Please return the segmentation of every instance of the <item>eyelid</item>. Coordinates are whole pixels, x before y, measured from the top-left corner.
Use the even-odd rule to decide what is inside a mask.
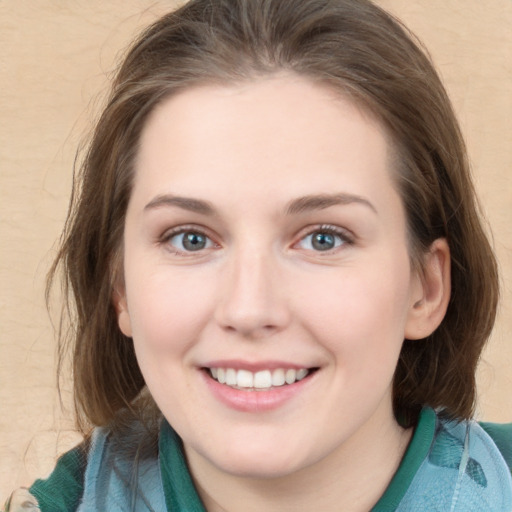
[[[353,245],[356,241],[356,237],[354,233],[347,229],[342,227],[330,224],[319,224],[317,225],[311,225],[301,229],[295,238],[296,241],[292,244],[292,248],[296,246],[308,236],[310,236],[316,232],[323,232],[335,235],[341,238],[343,242],[341,246],[322,252],[327,255],[342,249],[345,245]],[[321,255],[322,251],[314,251]]]
[[[219,248],[220,244],[216,241],[216,237],[211,232],[211,231],[201,226],[193,224],[187,224],[183,225],[180,225],[166,230],[158,239],[158,243],[162,245],[166,245],[167,249],[174,254],[187,257],[204,255],[205,252],[209,252],[210,250]],[[196,251],[182,251],[171,245],[169,243],[172,238],[187,232],[193,232],[205,236],[213,243],[213,247],[211,247]]]

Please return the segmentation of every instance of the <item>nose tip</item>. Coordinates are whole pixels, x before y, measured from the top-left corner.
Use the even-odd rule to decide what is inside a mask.
[[[231,322],[224,325],[224,329],[229,332],[236,333],[245,338],[260,339],[270,336],[274,332],[279,330],[277,323],[264,325],[255,317],[250,318],[246,315],[245,317]]]
[[[267,337],[281,330],[288,324],[290,317],[288,305],[284,295],[284,290],[277,276],[276,266],[266,258],[252,258],[244,264],[240,260],[227,275],[224,285],[224,291],[218,305],[216,314],[218,323],[225,331],[238,334],[246,338],[258,339]]]

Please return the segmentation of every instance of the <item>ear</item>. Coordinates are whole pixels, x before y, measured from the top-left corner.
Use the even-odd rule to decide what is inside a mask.
[[[130,317],[127,304],[126,293],[124,286],[116,286],[113,291],[112,298],[112,302],[116,311],[118,323],[120,329],[123,334],[128,337],[132,337],[132,330]]]
[[[450,250],[446,239],[442,238],[434,241],[424,258],[422,268],[416,275],[411,298],[411,302],[405,329],[405,338],[411,340],[423,339],[432,334],[441,323],[446,313],[450,299],[451,287],[451,277]]]

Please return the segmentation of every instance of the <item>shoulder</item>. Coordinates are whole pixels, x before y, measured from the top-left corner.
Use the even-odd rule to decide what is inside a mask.
[[[75,509],[80,498],[83,485],[83,477],[86,465],[89,440],[86,440],[78,446],[61,456],[58,461],[54,470],[48,478],[44,480],[37,480],[30,488],[30,492],[37,500],[42,511],[49,510],[61,511]]]
[[[84,478],[84,487],[78,512],[93,510],[107,510],[111,512],[120,512],[127,510],[147,511],[152,510],[166,510],[161,478],[158,450],[158,429],[154,430],[149,429],[140,422],[136,421],[115,430],[97,429],[91,440],[91,446]]]
[[[85,442],[60,457],[53,471],[48,478],[35,481],[29,489],[22,489],[15,491],[6,505],[6,512],[21,512],[25,510],[39,510],[43,512],[79,512],[91,510],[103,510],[116,511],[129,510],[135,498],[135,510],[147,510],[142,504],[139,508],[139,503],[157,503],[157,510],[166,510],[160,507],[161,484],[158,457],[158,426],[151,432],[138,421],[124,423],[114,430],[100,427],[95,429]]]
[[[512,477],[502,454],[493,440],[484,429],[476,421],[454,421],[438,415],[434,435],[431,446],[408,492],[403,504],[414,505],[414,510],[422,510],[437,511],[446,510],[470,512],[510,512],[512,508]],[[403,510],[409,510],[406,506]]]
[[[491,438],[499,450],[512,473],[512,423],[503,424],[484,422],[480,422],[480,425],[483,429]]]
[[[5,512],[21,512],[27,510],[56,511],[66,511],[75,510],[81,497],[83,486],[83,478],[87,461],[88,441],[85,441],[78,446],[61,456],[58,460],[55,468],[47,479],[36,480],[30,489],[21,488],[13,492],[5,506]]]

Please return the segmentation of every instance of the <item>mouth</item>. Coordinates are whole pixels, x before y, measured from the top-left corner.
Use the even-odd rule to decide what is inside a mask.
[[[219,383],[237,390],[250,391],[269,391],[274,389],[292,385],[309,377],[319,369],[315,367],[311,368],[287,368],[265,369],[254,372],[244,369],[238,369],[226,367],[211,367],[203,368],[208,377]]]

